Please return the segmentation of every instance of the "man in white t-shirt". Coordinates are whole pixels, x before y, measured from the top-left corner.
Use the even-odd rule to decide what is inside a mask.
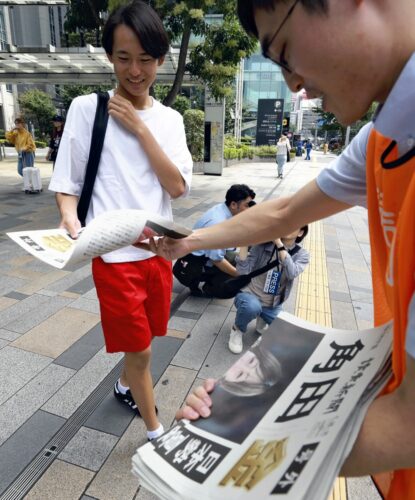
[[[119,83],[118,87],[110,93],[108,108],[109,118],[102,152],[86,223],[105,211],[124,208],[143,209],[172,219],[171,199],[187,194],[191,183],[192,161],[186,143],[183,121],[180,114],[156,101],[148,93],[155,80],[158,66],[162,64],[169,47],[169,41],[161,21],[153,9],[143,2],[137,1],[121,7],[110,15],[103,32],[103,45],[112,64]],[[165,335],[169,316],[172,282],[171,263],[144,250],[130,246],[93,259],[92,270],[100,305],[102,322],[107,352],[125,352],[124,369],[113,390],[117,399],[129,406],[141,416],[146,424],[148,439],[154,439],[164,431],[157,417],[150,370],[151,343],[152,337]],[[77,216],[77,204],[83,185],[97,101],[96,93],[76,98],[70,107],[54,171],[49,189],[55,192],[62,219],[61,224],[75,238],[81,226]]]

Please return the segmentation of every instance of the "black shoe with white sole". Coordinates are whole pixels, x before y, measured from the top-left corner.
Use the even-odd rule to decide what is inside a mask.
[[[141,418],[141,415],[137,406],[133,398],[130,390],[127,390],[125,394],[121,393],[121,392],[118,387],[118,380],[115,384],[114,389],[114,395],[119,402],[127,406],[137,415]],[[156,414],[158,414],[158,410],[156,406],[155,408]]]

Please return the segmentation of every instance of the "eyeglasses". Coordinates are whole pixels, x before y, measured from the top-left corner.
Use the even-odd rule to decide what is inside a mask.
[[[280,32],[282,28],[289,18],[293,12],[296,6],[299,2],[299,0],[295,0],[294,4],[291,7],[288,11],[285,17],[278,28],[273,35],[269,40],[265,39],[262,46],[262,53],[265,58],[269,59],[287,72],[292,74],[292,70],[284,59],[285,45],[280,54],[279,60],[276,60],[269,56],[268,52],[270,47]]]

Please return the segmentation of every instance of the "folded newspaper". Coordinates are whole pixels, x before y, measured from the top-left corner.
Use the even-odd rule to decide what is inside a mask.
[[[133,244],[151,236],[161,236],[165,235],[174,238],[182,238],[190,234],[190,230],[176,224],[168,219],[143,210],[122,209],[105,212],[94,219],[84,228],[80,231],[78,239],[73,239],[65,229],[55,229],[13,232],[7,233],[10,238],[21,246],[26,251],[43,261],[57,268],[61,269],[70,264],[90,259]]]
[[[139,448],[132,460],[133,472],[139,479],[141,485],[162,499],[257,499],[267,498],[293,500],[323,500],[327,498],[342,464],[350,452],[369,405],[390,377],[391,324],[363,331],[336,330],[312,324],[283,312],[274,322],[261,341],[252,347],[217,381],[212,396],[212,413],[210,417],[192,422],[182,420],[157,439]]]

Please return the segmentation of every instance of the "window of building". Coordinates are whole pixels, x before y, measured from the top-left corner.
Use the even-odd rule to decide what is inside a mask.
[[[54,46],[56,46],[56,39],[55,26],[55,22],[54,11],[52,6],[49,6],[49,22],[50,28],[51,44]]]
[[[58,6],[58,16],[59,34],[59,35],[61,39],[64,31],[63,26],[62,8],[61,6]]]
[[[0,50],[6,50],[7,41],[6,30],[4,15],[4,8],[0,6]]]

